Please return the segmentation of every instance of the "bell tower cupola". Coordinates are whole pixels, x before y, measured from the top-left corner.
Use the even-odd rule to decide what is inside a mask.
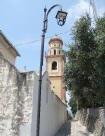
[[[63,75],[63,71],[65,60],[65,58],[63,52],[62,53],[63,41],[57,36],[53,37],[55,38],[50,39],[49,43],[49,47],[48,54],[46,57],[46,69],[48,72],[50,78],[51,84],[51,90],[61,99],[65,101],[65,93],[64,86]]]
[[[58,55],[62,54],[62,49],[63,43],[61,39],[60,40],[57,36],[55,37],[49,41],[49,54],[47,55]]]

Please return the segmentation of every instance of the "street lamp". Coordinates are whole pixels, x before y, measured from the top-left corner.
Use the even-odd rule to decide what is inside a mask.
[[[59,12],[58,10],[56,17],[58,25],[63,26],[65,24],[67,13],[62,11],[61,9]]]
[[[47,30],[48,16],[51,10],[56,7],[60,7],[60,9],[57,13],[56,17],[58,25],[63,26],[66,20],[67,13],[63,11],[62,12],[62,8],[61,5],[55,4],[57,5],[53,5],[48,11],[46,10],[48,9],[44,8],[44,17],[43,26],[42,33],[41,48],[40,62],[40,66],[39,79],[38,94],[38,98],[37,113],[37,123],[36,132],[36,136],[39,136],[40,126],[40,116],[41,102],[41,91],[42,77],[42,71],[43,61],[44,47],[45,34]]]

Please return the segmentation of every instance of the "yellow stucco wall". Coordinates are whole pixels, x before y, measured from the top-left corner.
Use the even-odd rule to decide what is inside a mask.
[[[49,78],[50,76],[51,86],[51,90],[54,91],[55,94],[60,98],[62,98],[62,94],[61,94],[63,89],[62,85],[63,83],[62,82],[63,72],[64,60],[64,56],[62,55],[57,55],[59,56],[55,55],[57,56],[54,56],[50,57],[52,56],[47,56],[46,61],[46,68],[48,72]],[[56,61],[58,66],[57,65],[57,70],[52,70],[52,62],[55,61]]]
[[[48,72],[49,78],[50,76],[51,86],[51,90],[54,91],[55,94],[60,98],[64,100],[65,100],[65,92],[63,88],[64,87],[63,78],[63,70],[65,61],[64,54],[62,52],[63,41],[57,37],[54,38],[49,41],[49,51],[47,56],[46,57],[46,69]],[[56,68],[56,64],[57,62],[57,69],[55,68],[53,69],[52,70],[52,65],[54,61],[55,63],[56,61],[55,66]]]
[[[57,57],[48,58],[46,64],[47,62],[47,68],[49,75],[50,76],[54,76],[52,75],[57,76],[62,76],[63,75],[63,71],[62,70],[63,68],[62,63],[63,59],[61,55],[61,58],[59,55],[58,57],[56,56]],[[56,61],[58,65],[57,68],[57,70],[52,70],[51,68],[53,60],[54,61]],[[61,68],[61,67],[62,67],[62,68]]]
[[[55,94],[60,98],[61,98],[61,91],[62,89],[61,82],[62,84],[61,77],[50,77],[51,85],[51,90],[54,91]]]

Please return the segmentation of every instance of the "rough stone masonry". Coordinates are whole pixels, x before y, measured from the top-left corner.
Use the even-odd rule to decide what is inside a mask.
[[[27,75],[23,74],[20,74],[18,70],[6,60],[4,58],[0,57],[0,136],[19,136],[19,129],[21,129],[21,126],[31,123],[32,111],[32,98],[33,76],[32,72],[28,73]]]
[[[76,119],[81,120],[79,121],[83,124],[82,125],[86,126],[89,131],[93,133],[94,136],[104,136],[105,134],[105,108],[103,107],[99,107],[101,108],[95,108],[85,109],[78,111],[76,115]]]

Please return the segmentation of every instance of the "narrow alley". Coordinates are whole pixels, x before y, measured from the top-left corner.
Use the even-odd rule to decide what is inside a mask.
[[[93,136],[93,134],[91,134],[91,133],[87,131],[86,127],[81,125],[79,121],[75,120],[71,120],[73,121],[67,121],[61,128],[55,136]]]

